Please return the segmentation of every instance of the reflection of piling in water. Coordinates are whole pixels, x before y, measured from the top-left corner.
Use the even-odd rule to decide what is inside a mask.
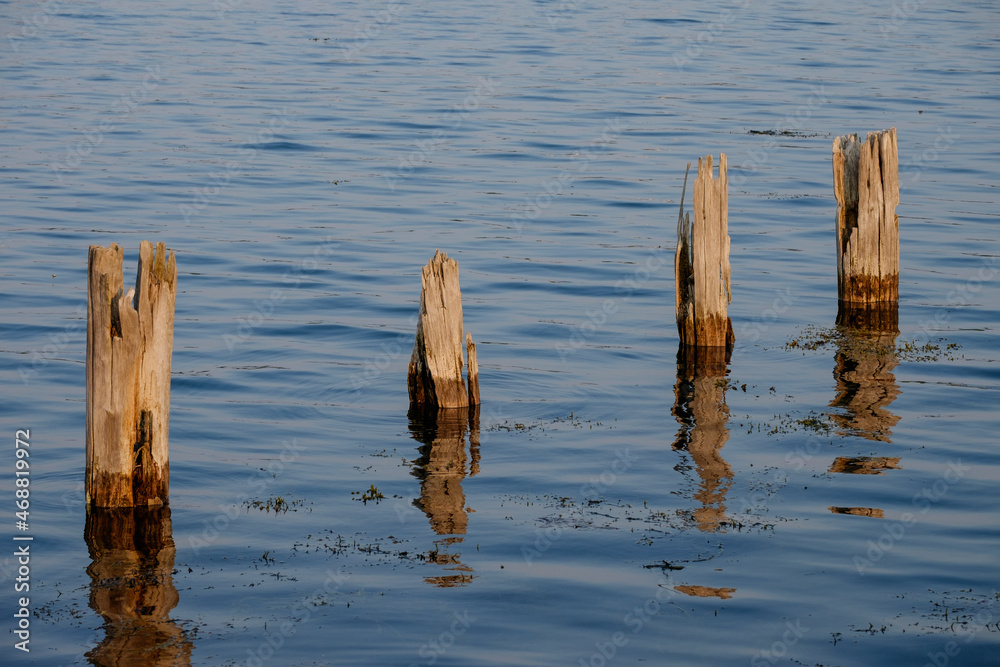
[[[461,484],[467,472],[466,437],[468,430],[468,411],[464,409],[443,409],[439,411],[415,415],[411,412],[411,433],[421,444],[415,474],[421,481],[421,495],[414,503],[426,513],[436,534],[465,534],[468,520],[465,508],[465,499]]]
[[[433,530],[437,535],[452,536],[436,542],[437,548],[430,556],[433,561],[461,573],[428,578],[427,582],[440,586],[464,585],[473,579],[472,570],[460,562],[457,555],[448,553],[448,547],[462,542],[462,538],[454,536],[465,535],[468,525],[468,516],[462,483],[467,473],[474,476],[479,470],[479,409],[475,407],[433,410],[410,409],[410,430],[413,438],[420,442],[419,454],[413,474],[420,479],[420,496],[414,502],[427,516]],[[466,435],[469,439],[469,454],[466,453]]]
[[[897,366],[898,360],[895,350],[896,331],[885,332],[859,329],[844,329],[845,336],[839,345],[835,358],[835,375],[837,394],[829,406],[844,410],[839,413],[831,413],[831,418],[838,427],[839,435],[854,435],[877,441],[891,442],[891,430],[899,420],[898,416],[891,413],[887,408],[899,394],[900,390],[891,371]]]
[[[467,585],[475,579],[474,570],[460,561],[460,553],[449,553],[449,546],[462,543],[462,537],[449,537],[435,541],[435,550],[428,554],[427,561],[444,567],[445,571],[452,573],[441,575],[424,577],[425,582],[438,587],[458,587]]]
[[[838,305],[836,324],[849,330],[860,332],[876,332],[884,334],[898,334],[898,305],[893,303],[856,304],[841,301]]]
[[[830,467],[829,472],[834,473],[865,474],[869,474],[878,475],[883,474],[885,470],[901,468],[899,465],[900,457],[858,457],[852,458],[842,457],[838,457]]]
[[[842,411],[829,414],[840,434],[858,436],[874,441],[891,442],[891,430],[900,419],[886,409],[900,392],[891,371],[898,363],[894,345],[898,334],[895,305],[884,307],[854,307],[841,303],[838,324],[842,335],[835,358],[834,376],[836,381],[837,395],[829,405]],[[829,473],[880,475],[887,470],[899,468],[900,457],[863,456],[859,457],[837,457],[831,465]],[[879,508],[830,506],[830,512],[874,518],[884,518],[884,511]]]
[[[178,603],[179,597],[172,580],[175,554],[169,507],[163,506],[154,508],[114,509],[91,508],[87,517],[85,537],[92,562],[86,570],[91,579],[90,606],[104,618],[105,639],[86,655],[91,664],[103,666],[136,665],[190,665],[193,646],[179,626],[170,620],[169,613]]]
[[[725,401],[727,348],[713,348],[681,349],[678,354],[676,396],[673,413],[681,426],[674,448],[687,450],[697,469],[701,482],[694,498],[702,504],[694,513],[699,529],[706,532],[717,532],[726,517],[725,496],[732,482],[732,471],[721,455],[721,450],[728,439],[728,407]]]
[[[839,514],[845,514],[875,518],[884,518],[884,511],[878,508],[856,507],[842,507],[830,506],[829,508],[832,513]]]
[[[887,470],[900,468],[899,463],[900,457],[870,457],[866,456],[853,458],[843,457],[837,457],[829,469],[830,473],[881,475]],[[881,508],[861,507],[846,507],[830,506],[829,510],[836,514],[846,514],[880,519],[884,518],[884,512]]]
[[[728,588],[708,587],[697,585],[678,585],[673,588],[677,591],[693,597],[703,597],[701,598],[716,597],[724,600],[732,598],[732,594],[736,592],[736,588]]]

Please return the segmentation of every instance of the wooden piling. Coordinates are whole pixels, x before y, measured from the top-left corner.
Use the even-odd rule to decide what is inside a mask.
[[[169,482],[168,431],[170,378],[177,269],[173,252],[168,255],[163,243],[158,243],[155,249],[145,240],[140,247],[136,286],[123,294],[122,249],[117,243],[108,247],[90,246],[88,273],[88,314],[86,368],[86,495],[89,505],[106,508],[161,505],[167,503]]]
[[[681,350],[710,347],[725,349],[727,359],[735,341],[731,320],[727,315],[727,305],[731,299],[728,222],[728,192],[727,159],[724,153],[720,155],[718,179],[713,176],[712,156],[698,159],[698,171],[694,188],[694,224],[683,210],[688,172],[686,171],[678,221],[678,241],[675,255],[676,315]]]
[[[468,390],[469,406],[477,406],[480,402],[478,374],[478,362],[476,348],[470,333],[466,332],[466,347],[468,363],[467,380],[468,378]]]
[[[475,348],[470,335],[465,340],[470,355],[468,387],[464,384],[462,376],[463,361],[463,315],[457,262],[438,250],[422,271],[422,286],[420,310],[414,346],[408,370],[408,390],[411,404],[428,409],[467,407],[479,403],[478,375]]]
[[[833,163],[834,189],[837,202],[836,226],[838,259],[838,295],[840,302],[838,321],[852,325],[865,324],[868,320],[874,330],[888,330],[895,327],[895,313],[898,301],[899,249],[898,217],[895,212],[899,199],[898,154],[895,128],[869,133],[863,143],[856,134],[840,136],[833,141]]]

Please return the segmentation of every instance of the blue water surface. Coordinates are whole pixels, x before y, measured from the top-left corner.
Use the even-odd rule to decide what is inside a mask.
[[[265,2],[254,0],[150,2],[0,2],[0,203],[0,360],[4,433],[31,429],[31,653],[3,647],[3,664],[117,664],[286,665],[934,664],[996,665],[1000,646],[997,558],[1000,530],[998,234],[998,6],[994,3],[730,2],[715,6],[653,2]],[[126,283],[132,282],[140,240],[162,241],[177,254],[178,278],[170,420],[170,517],[154,525],[167,539],[144,565],[130,562],[150,549],[99,551],[87,534],[83,500],[87,253],[89,244],[124,246]],[[893,128],[899,133],[901,263],[898,354],[865,354],[837,340],[806,350],[832,329],[837,311],[831,144],[837,135]],[[686,164],[727,153],[735,350],[726,375],[678,376],[673,269],[676,219]],[[408,417],[406,382],[423,266],[438,248],[460,263],[465,325],[477,342],[483,401],[476,424],[426,424]],[[14,557],[0,557],[4,617],[16,612]],[[10,510],[14,444],[1,485]]]

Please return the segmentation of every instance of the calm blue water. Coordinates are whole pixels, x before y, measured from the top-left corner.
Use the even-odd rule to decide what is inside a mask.
[[[1000,299],[996,147],[1000,142],[997,4],[736,2],[713,8],[652,2],[276,3],[242,0],[152,3],[1,1],[0,190],[0,357],[4,433],[31,429],[31,654],[3,645],[2,663],[47,665],[118,664],[285,665],[926,664],[1000,664],[998,427]],[[84,535],[84,377],[87,247],[121,243],[129,283],[143,238],[175,249],[179,271],[172,386],[170,520],[153,526],[175,542],[144,551],[104,550]],[[840,133],[898,128],[901,188],[900,341],[958,346],[927,362],[787,347],[837,315],[830,143]],[[677,207],[686,163],[727,152],[735,350],[727,375],[678,386],[672,265]],[[466,326],[478,343],[483,403],[472,439],[461,424],[438,424],[436,433],[407,418],[406,368],[412,343],[422,267],[438,247],[460,262]],[[13,630],[15,561],[2,558],[3,614]],[[13,498],[14,447],[8,447],[2,497]],[[373,485],[385,498],[361,502]],[[266,508],[280,496],[289,511]]]

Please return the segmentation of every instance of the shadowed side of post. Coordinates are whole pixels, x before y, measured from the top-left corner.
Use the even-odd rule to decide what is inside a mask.
[[[470,406],[475,406],[480,403],[480,399],[478,373],[478,361],[476,348],[470,333],[466,332],[466,345],[468,364],[468,369],[467,373],[468,379],[468,397]]]

